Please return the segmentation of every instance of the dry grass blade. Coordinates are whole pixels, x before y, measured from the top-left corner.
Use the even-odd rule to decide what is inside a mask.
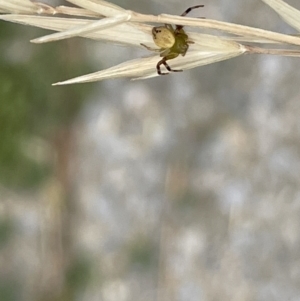
[[[1,11],[5,12],[20,13],[24,13],[31,14],[38,13],[38,4],[36,4],[28,0],[9,0],[11,1],[4,0],[0,0],[0,7]]]
[[[133,77],[136,79],[141,79],[159,76],[155,67],[158,60],[158,55],[145,58],[141,58],[125,62],[116,66],[100,71],[71,79],[63,82],[59,82],[52,85],[65,85],[70,84],[91,82],[114,78],[127,77]],[[241,55],[245,50],[241,48],[240,50],[230,51],[214,51],[216,52],[208,51],[207,52],[201,51],[190,51],[188,56],[183,57],[179,57],[169,62],[172,68],[189,69],[217,62],[235,57]]]
[[[222,52],[212,51],[204,52],[204,51],[192,53],[190,57],[184,63],[180,61],[181,58],[176,61],[172,63],[172,67],[175,68],[179,68],[183,70],[186,70],[198,67],[215,63],[233,58],[241,55],[245,52],[241,48],[240,51]],[[156,70],[150,70],[152,71],[147,74],[142,76],[139,76],[132,79],[134,80],[139,80],[156,77],[159,76]]]
[[[261,0],[268,5],[278,13],[284,21],[292,27],[300,31],[300,11],[289,5],[283,1],[281,0]]]
[[[268,49],[240,44],[239,42],[247,42],[264,44],[277,43],[295,45],[300,46],[300,37],[296,35],[287,35],[256,28],[214,20],[194,18],[162,14],[158,16],[147,15],[124,9],[118,6],[102,0],[66,0],[80,8],[62,6],[52,7],[45,4],[26,0],[14,0],[8,1],[0,0],[0,12],[17,12],[14,14],[0,15],[0,19],[12,22],[44,28],[58,32],[31,41],[37,43],[42,43],[79,36],[130,46],[140,47],[144,44],[151,48],[157,49],[152,37],[152,26],[145,23],[179,24],[186,26],[197,27],[217,30],[236,35],[232,37],[222,37],[186,31],[189,38],[194,42],[185,56],[180,56],[170,61],[170,67],[183,70],[209,64],[239,56],[244,53],[277,55],[299,57],[300,51],[285,49]],[[158,76],[156,66],[161,57],[157,53],[150,57],[128,61],[108,69],[82,76],[55,84],[57,85],[79,83],[97,81],[109,78],[124,77],[132,77],[136,79],[143,79]],[[281,0],[262,0],[280,14],[285,21],[299,30],[300,26],[300,12]],[[31,14],[63,14],[90,18],[68,18],[48,16],[35,16]]]
[[[230,51],[239,50],[241,46],[242,45],[234,41],[230,41],[225,39],[222,37],[215,36],[213,35],[196,33],[192,32],[186,31],[188,35],[194,43],[190,47],[190,49],[209,50],[207,49],[216,50],[226,50]]]
[[[112,17],[117,15],[118,14],[126,12],[126,10],[118,6],[105,1],[99,0],[66,0],[69,2],[78,6],[86,9],[100,14],[108,17]]]
[[[261,54],[276,55],[290,57],[300,57],[300,50],[279,49],[268,49],[252,46],[245,46],[245,49],[246,47],[248,53],[255,54]]]
[[[142,24],[133,24],[126,22],[128,23],[123,23],[110,28],[99,31],[87,33],[80,35],[81,36],[97,40],[103,40],[120,44],[128,45],[133,46],[140,46],[140,43],[149,44],[153,43],[151,35],[151,26]],[[29,25],[51,30],[58,31],[68,30],[77,26],[84,26],[90,24],[91,20],[67,18],[55,17],[41,16],[21,15],[0,15],[0,19],[20,24]]]
[[[97,13],[80,8],[64,6],[57,6],[59,7],[55,7],[56,14],[61,14],[73,16],[88,17],[98,18],[101,16],[103,16]]]
[[[198,34],[194,33],[190,35],[195,43],[191,45],[188,53],[185,57],[180,56],[173,60],[169,63],[172,68],[188,69],[217,62],[235,57],[243,54],[246,50],[244,46],[233,41],[225,41],[221,38],[210,35]],[[159,76],[156,69],[156,65],[160,58],[158,54],[151,57],[137,59],[129,61],[105,70],[93,73],[55,84],[56,85],[60,85],[90,82],[111,78],[122,77],[132,77],[140,79]],[[198,40],[202,42],[198,44]]]
[[[168,15],[159,15],[158,18],[160,23],[181,24],[181,25],[219,30],[227,33],[257,38],[261,39],[265,39],[276,42],[286,43],[294,45],[300,45],[300,37],[291,36],[274,32],[256,28],[224,22],[214,20],[206,19],[200,19],[184,17]]]
[[[32,40],[31,41],[31,42],[36,43],[42,43],[55,41],[69,38],[77,36],[82,36],[92,32],[109,28],[124,22],[128,20],[128,15],[119,15],[115,17],[107,18],[102,19],[97,21],[92,21],[85,25],[80,25],[62,32],[48,35],[43,37]]]

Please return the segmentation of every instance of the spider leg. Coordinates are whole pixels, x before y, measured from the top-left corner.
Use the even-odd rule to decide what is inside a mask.
[[[204,7],[204,5],[197,5],[195,6],[190,7],[187,9],[181,14],[181,16],[185,16],[191,11],[194,9],[202,7]],[[176,25],[176,30],[180,30],[185,26],[180,25]]]
[[[190,8],[186,9],[186,11],[185,11],[180,15],[182,16],[186,16],[188,13],[197,8],[204,7],[204,5],[195,5],[197,6],[188,7]]]
[[[157,72],[160,75],[166,75],[170,73],[162,72],[161,71],[161,67],[159,66],[164,65],[166,69],[170,72],[181,72],[184,70],[177,70],[173,69],[168,65],[166,61],[168,59],[165,57],[163,58],[158,62],[156,66]]]
[[[144,44],[140,43],[140,45],[151,51],[157,52],[161,52],[161,49],[158,49],[147,46]]]

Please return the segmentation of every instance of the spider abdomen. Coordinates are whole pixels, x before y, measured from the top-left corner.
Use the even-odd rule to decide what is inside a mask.
[[[174,45],[175,41],[175,37],[172,31],[171,31],[167,28],[165,26],[161,26],[159,27],[154,27],[152,30],[153,39],[156,45],[161,48],[165,49],[170,48]]]

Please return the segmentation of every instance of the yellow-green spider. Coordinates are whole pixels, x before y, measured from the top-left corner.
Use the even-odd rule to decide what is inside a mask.
[[[160,52],[161,60],[157,63],[156,67],[158,75],[166,75],[170,73],[161,72],[161,65],[164,65],[166,69],[170,72],[180,72],[184,70],[174,70],[168,65],[166,61],[176,58],[179,55],[185,56],[190,44],[193,44],[194,42],[190,40],[187,34],[183,29],[184,25],[176,25],[175,30],[170,23],[163,26],[153,27],[152,32],[153,39],[155,44],[159,47],[159,49],[155,49],[142,44],[140,44],[149,50]],[[185,16],[192,10],[200,7],[204,7],[204,5],[199,5],[190,7],[180,15]]]

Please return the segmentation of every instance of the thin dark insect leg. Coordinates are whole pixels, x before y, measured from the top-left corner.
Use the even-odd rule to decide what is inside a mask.
[[[204,5],[196,5],[198,6],[194,6],[190,7],[185,11],[180,15],[182,16],[186,16],[188,13],[197,8],[204,7]]]
[[[161,70],[160,65],[161,67],[161,61],[159,61],[156,66],[157,72],[159,75],[166,75],[166,73],[162,73]]]
[[[166,75],[169,73],[165,73],[161,72],[161,67],[160,67],[163,63],[164,59],[163,59],[159,61],[156,66],[157,72],[159,75]]]
[[[161,72],[161,67],[159,66],[164,65],[166,69],[170,72],[181,72],[184,70],[176,70],[171,68],[167,63],[165,58],[164,58],[158,62],[156,67],[157,71],[158,74],[161,75],[166,75],[170,73]]]
[[[167,63],[165,60],[164,62],[162,62],[166,68],[169,72],[181,72],[184,70],[180,70],[172,69],[171,68]]]
[[[198,6],[194,6],[190,7],[185,11],[180,15],[182,16],[186,16],[188,13],[197,8],[204,7],[204,5],[196,5]],[[183,28],[185,26],[180,25],[176,25],[176,30],[179,30]]]

